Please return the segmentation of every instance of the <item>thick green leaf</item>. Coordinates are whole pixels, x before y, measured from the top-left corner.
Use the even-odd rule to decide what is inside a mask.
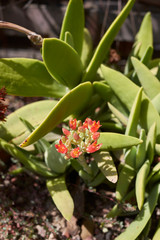
[[[125,202],[128,202],[135,197],[135,193],[134,189],[132,190],[127,194],[123,200],[123,203],[122,202],[118,203],[111,209],[107,215],[107,218],[114,218],[122,214],[123,214],[123,210],[125,213],[125,209],[123,209],[123,205],[122,204],[124,203],[125,205]]]
[[[157,72],[155,74],[156,78],[160,81],[160,63],[157,68]],[[153,74],[154,74],[154,73],[153,72]]]
[[[0,147],[3,149],[13,157],[17,159],[29,170],[34,172],[35,173],[47,178],[57,176],[57,174],[53,172],[51,172],[43,162],[39,162],[35,160],[28,157],[28,153],[25,154],[25,151],[23,151],[17,147],[12,144],[11,144],[7,142],[2,139],[0,139]]]
[[[140,60],[140,62],[147,66],[149,61],[150,61],[150,60],[152,56],[153,51],[153,47],[149,46],[146,50],[146,53],[145,51],[144,55]],[[134,69],[132,76],[131,75],[131,80],[137,84],[138,85],[140,85],[139,80],[137,76],[137,74],[135,70]],[[133,57],[131,57],[130,62],[132,58]]]
[[[101,150],[108,150],[106,151],[112,150],[124,148],[128,148],[138,144],[142,143],[142,141],[134,137],[123,135],[124,134],[113,133],[103,132],[105,133],[100,133],[100,136],[98,140],[98,144],[102,143]]]
[[[10,58],[6,59],[0,59],[0,88],[4,86],[6,87],[7,91],[8,94],[12,95],[30,97],[40,96],[49,97],[62,97],[66,92],[66,88],[63,86],[57,83],[50,75],[47,71],[45,65],[41,61],[33,59],[21,58]]]
[[[125,116],[128,116],[128,112],[124,105],[121,102],[114,93],[109,85],[108,85],[104,82],[96,82],[96,80],[93,84],[94,89],[105,101],[109,102],[116,108]]]
[[[153,46],[148,46],[148,48],[147,48],[145,53],[144,54],[144,55],[141,60],[142,63],[147,66],[149,62],[152,58],[153,50]]]
[[[152,60],[151,60],[148,65],[148,68],[151,69],[152,69],[159,66],[160,62],[160,58],[156,58]]]
[[[149,13],[147,13],[144,18],[141,24],[139,31],[136,36],[135,42],[134,42],[132,50],[129,56],[126,64],[124,73],[127,74],[129,74],[133,68],[131,60],[132,55],[133,56],[140,59],[145,64],[147,64],[150,59],[151,59],[153,50],[153,40],[152,31],[151,14]],[[137,81],[137,79],[134,79],[134,81]]]
[[[128,109],[130,111],[132,107],[135,98],[140,88],[129,79],[119,72],[102,65],[102,72],[104,76],[105,79],[112,89],[117,96]],[[160,117],[158,113],[151,102],[143,92],[142,94],[142,98],[141,109],[143,109],[144,110],[140,112],[140,121],[141,127],[148,131],[154,122],[156,122],[157,126],[157,141],[160,142]],[[117,83],[118,80],[118,85]]]
[[[91,182],[93,177],[85,171],[82,169],[80,171],[79,169],[79,173],[78,171],[79,176],[83,179],[86,184],[89,184],[87,183]]]
[[[117,109],[111,104],[108,102],[108,106],[111,111],[119,120],[124,126],[127,126],[128,119]]]
[[[125,66],[124,73],[126,76],[130,77],[132,75],[133,71],[133,67],[131,61],[131,56],[137,57],[138,59],[138,53],[140,49],[140,45],[142,44],[139,44],[135,46],[135,49],[132,49],[131,53],[129,55]],[[134,45],[133,46],[134,48]]]
[[[160,162],[158,162],[153,168],[147,180],[147,184],[148,183],[152,176],[156,174],[158,171],[160,174]]]
[[[57,125],[67,117],[72,114],[79,112],[87,105],[92,95],[92,91],[93,91],[91,83],[87,82],[82,84],[73,89],[60,100],[57,104],[46,117],[44,120],[35,131],[33,131],[31,135],[21,144],[21,148],[29,145],[33,143],[55,128]]]
[[[125,129],[121,124],[112,122],[101,122],[101,129],[106,132],[108,131],[109,132],[124,133]]]
[[[152,100],[152,103],[160,115],[160,103],[159,105],[160,101],[160,92],[159,94],[155,96]]]
[[[67,189],[66,185],[65,178],[64,176],[60,176],[60,177],[45,181],[50,194],[56,206],[61,213],[65,219],[69,221],[73,215],[74,205],[72,198],[68,190]]]
[[[116,188],[116,196],[117,200],[122,201],[123,199],[126,195],[130,185],[136,174],[135,167],[136,153],[136,149],[137,148],[133,147],[127,151],[124,159],[125,163],[120,172],[120,173]]]
[[[110,154],[108,154],[110,153],[105,151],[102,151],[95,153],[93,156],[97,164],[101,171],[108,180],[114,183],[116,183],[118,178],[118,176],[116,168],[113,160]]]
[[[128,121],[125,133],[125,135],[133,136],[136,137],[137,135],[137,127],[139,119],[139,117],[141,106],[142,90],[142,88],[140,88],[137,94],[132,107],[131,110]]]
[[[76,86],[80,82],[82,74],[83,67],[79,56],[77,52],[68,44],[61,40],[54,38],[43,39],[42,54],[43,58],[46,68],[53,78],[62,84],[70,88],[72,88]]]
[[[81,55],[83,40],[84,19],[84,17],[83,0],[70,0],[64,17],[61,29],[60,38],[60,39],[64,41],[65,39],[65,34],[66,32],[70,32],[73,38],[74,46],[75,50]]]
[[[143,57],[145,52],[148,47],[149,46],[153,46],[153,39],[152,26],[151,15],[149,11],[145,16],[141,24],[139,31],[136,36],[136,42],[135,46],[136,45],[140,44],[140,49],[138,54],[140,59]]]
[[[69,162],[69,161],[64,158],[64,155],[58,152],[55,147],[55,143],[53,143],[45,152],[44,156],[45,158],[45,162],[48,167],[52,170],[57,173],[64,173]]]
[[[92,55],[93,45],[92,39],[89,31],[87,31],[89,30],[85,28],[84,31],[84,36],[83,45],[82,49],[81,60],[83,64],[84,68],[86,68],[90,60]]]
[[[148,236],[150,232],[152,225],[152,218],[150,218],[145,227],[141,233],[136,240],[143,240],[141,239],[146,240],[150,240]]]
[[[155,233],[152,239],[153,240],[159,240],[160,234],[160,220],[159,220],[157,228]]]
[[[139,214],[137,216],[135,220],[129,225],[125,231],[118,236],[115,240],[135,240],[143,230],[145,227],[147,223],[151,217],[152,214],[154,210],[157,203],[158,197],[160,191],[160,187],[158,183],[157,185],[155,185],[149,194],[149,196],[147,200]]]
[[[51,100],[41,100],[43,101],[38,101],[27,105],[22,107],[9,115],[6,119],[6,122],[0,124],[0,134],[1,138],[5,139],[5,140],[9,141],[23,134],[29,134],[29,131],[26,130],[26,128],[19,118],[22,118],[26,120],[30,123],[31,123],[33,127],[37,127],[48,113],[49,113],[52,108],[56,105],[57,101]]]
[[[70,32],[65,32],[65,42],[71,46],[73,49],[74,47],[74,43],[72,35]]]
[[[89,81],[93,82],[95,79],[95,75],[100,65],[103,61],[105,59],[106,55],[108,52],[113,41],[117,34],[120,29],[121,26],[127,17],[130,11],[134,4],[135,0],[129,0],[126,5],[114,21],[109,28],[105,34],[102,38],[96,49],[96,50],[87,68],[82,81]]]
[[[44,153],[44,151],[50,147],[50,143],[46,140],[43,138],[41,140],[37,141],[34,145],[35,151],[38,153],[36,154],[40,154]],[[26,120],[22,118],[19,118],[26,128],[28,129],[29,133],[31,133],[35,128],[30,124],[32,123],[30,123]]]
[[[137,146],[136,159],[136,169],[139,169],[142,165],[144,162],[146,154],[146,134],[144,129],[141,129],[140,134],[140,139],[143,141],[142,144],[141,144]]]
[[[154,159],[155,151],[156,135],[156,123],[153,123],[153,124],[149,130],[147,137],[147,144],[146,142],[147,150],[147,155],[146,153],[147,159],[149,159],[151,164]]]
[[[95,178],[90,182],[88,184],[89,187],[94,187],[98,186],[105,181],[106,178],[102,172],[99,172]]]
[[[144,90],[147,96],[151,99],[153,99],[156,95],[160,93],[160,84],[159,80],[155,77],[147,67],[137,59],[132,57],[132,62],[138,76],[140,82],[143,87]]]
[[[139,170],[136,177],[135,188],[137,202],[139,210],[141,210],[142,209],[145,197],[145,189],[147,177],[150,170],[150,161],[148,160],[147,159]]]

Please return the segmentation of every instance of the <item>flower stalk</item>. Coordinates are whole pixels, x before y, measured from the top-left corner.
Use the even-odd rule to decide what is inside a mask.
[[[2,21],[0,21],[0,28],[2,28],[11,29],[22,33],[27,35],[28,39],[35,45],[40,45],[41,47],[43,40],[42,36],[26,28],[25,28],[13,23]]]
[[[92,171],[90,167],[86,162],[86,160],[84,156],[84,154],[80,155],[77,159],[77,160],[79,163],[88,174],[92,175]]]

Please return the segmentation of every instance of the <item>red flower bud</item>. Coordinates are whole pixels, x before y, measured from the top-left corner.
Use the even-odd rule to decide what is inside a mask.
[[[77,126],[77,120],[75,119],[70,119],[69,124],[70,128],[73,130],[75,130]]]

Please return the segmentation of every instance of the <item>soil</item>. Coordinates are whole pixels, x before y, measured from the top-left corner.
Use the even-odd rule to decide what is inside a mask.
[[[68,222],[64,219],[56,208],[51,198],[45,185],[45,181],[37,176],[30,173],[26,173],[24,172],[16,176],[8,174],[10,171],[17,168],[19,164],[12,163],[13,160],[9,163],[10,167],[5,171],[1,172],[0,177],[0,239],[3,240],[9,239],[16,240],[30,240],[34,239],[41,240],[41,239],[48,240],[74,239],[76,240],[84,239],[88,240],[95,239],[100,240],[104,239],[109,240],[114,239],[117,234],[119,234],[123,225],[121,221],[108,219],[107,220],[106,215],[114,204],[115,204],[114,193],[109,190],[107,185],[102,185],[97,189],[88,189],[81,183],[69,183],[69,188],[75,202],[75,210],[74,217]],[[78,176],[72,176],[73,180]]]

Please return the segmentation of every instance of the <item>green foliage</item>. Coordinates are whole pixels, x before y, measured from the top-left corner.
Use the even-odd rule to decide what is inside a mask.
[[[66,219],[70,220],[73,214],[74,206],[73,200],[67,188],[66,178],[72,171],[76,171],[87,187],[95,187],[102,183],[106,183],[112,186],[116,194],[116,204],[106,217],[115,217],[123,214],[123,205],[127,200],[131,205],[134,198],[138,211],[137,216],[125,231],[116,238],[117,240],[140,239],[148,236],[151,225],[152,214],[158,201],[160,174],[160,164],[155,162],[155,154],[160,155],[160,109],[159,105],[160,95],[160,59],[152,59],[153,47],[151,15],[147,13],[144,18],[134,43],[132,51],[128,59],[123,73],[106,65],[105,60],[115,37],[134,4],[135,0],[129,0],[126,5],[108,29],[94,51],[91,35],[88,30],[84,28],[84,9],[82,0],[70,0],[63,21],[59,39],[54,38],[43,39],[42,48],[42,55],[43,61],[22,58],[0,59],[0,87],[5,86],[9,94],[20,96],[39,96],[56,98],[56,100],[45,100],[29,104],[17,110],[6,118],[6,122],[0,123],[0,147],[22,163],[24,171],[27,170],[39,175],[45,180],[50,194],[58,209]],[[83,128],[82,122],[87,118],[95,120],[93,125],[100,127],[100,131]],[[70,124],[72,119],[77,119],[82,128],[81,138]],[[115,164],[116,149],[123,149],[123,164],[119,158]],[[80,152],[74,141],[81,142],[82,148],[86,151]],[[159,232],[159,225],[153,238],[157,239]],[[91,140],[93,133],[97,135]],[[63,131],[65,136],[61,137]],[[84,131],[86,135],[83,140]],[[22,148],[18,147],[20,143]],[[27,147],[24,151],[23,147]]]
[[[107,56],[104,54],[107,54],[114,39],[119,31],[121,26],[128,15],[135,1],[136,0],[129,0],[125,7],[124,8],[111,25],[104,35],[99,43],[93,56],[87,68],[82,81],[89,81],[93,82],[95,77],[95,75],[98,69],[105,58]]]
[[[149,11],[145,16],[141,24],[141,26],[138,33],[137,34],[135,44],[135,46],[140,45],[139,52],[138,50],[138,55],[141,59],[142,58],[145,52],[148,47],[149,46],[153,46],[153,41],[152,26],[151,15]]]
[[[69,115],[77,113],[81,111],[88,103],[92,95],[92,86],[90,82],[86,82],[77,86],[77,87],[73,89],[60,100],[53,108],[48,115],[40,125],[31,134],[21,145],[23,147],[27,146],[33,143],[55,128],[63,119],[69,116]]]
[[[95,153],[94,156],[96,162],[98,166],[106,178],[111,182],[116,183],[118,178],[117,171],[113,160],[110,154],[108,153],[110,152],[100,151],[102,152]]]
[[[46,165],[53,171],[59,173],[64,173],[68,164],[68,162],[61,153],[57,152],[56,147],[55,149],[55,144],[53,144],[48,148],[47,148],[44,154],[45,160]]]
[[[136,177],[136,181],[135,185],[136,195],[138,207],[141,210],[142,209],[145,197],[145,188],[147,176],[150,170],[150,161],[148,160],[146,160],[144,164],[142,166],[138,172]]]
[[[57,81],[66,86],[70,88],[72,88],[76,86],[81,81],[82,71],[83,67],[79,56],[75,50],[73,48],[63,41],[58,39],[52,38],[43,40],[42,53],[44,63],[48,71]]]
[[[100,138],[98,139],[98,143],[102,143],[102,145],[101,150],[105,150],[109,151],[110,150],[114,150],[124,148],[128,148],[134,146],[132,145],[137,145],[141,143],[142,143],[142,141],[134,137],[124,135],[116,133],[115,133],[104,132],[100,134]]]
[[[57,103],[57,101],[53,100],[41,100],[43,101],[38,101],[27,105],[20,108],[19,109],[12,113],[6,118],[6,122],[0,124],[0,137],[8,141],[11,141],[17,144],[20,144],[25,137],[28,136],[29,132],[21,121],[20,118],[22,118],[28,121],[33,127],[37,127],[46,116]]]
[[[83,33],[84,27],[84,16],[83,1],[81,0],[70,0],[64,17],[61,29],[60,38],[60,39],[64,41],[65,39],[65,33],[68,32],[72,35],[74,47],[80,56],[82,51],[82,50],[84,31]]]
[[[160,188],[159,184],[158,184],[154,186],[154,187],[150,193],[148,198],[139,214],[137,216],[135,220],[131,223],[127,229],[116,238],[116,240],[128,240],[126,239],[134,240],[136,239],[145,227],[152,214],[155,207],[157,203],[159,192],[160,194]]]
[[[43,96],[46,97],[62,97],[66,92],[66,88],[62,85],[58,84],[50,75],[46,69],[45,65],[41,61],[33,59],[21,58],[22,59],[16,58],[10,58],[6,59],[0,59],[0,67],[1,71],[0,78],[0,87],[1,87],[5,86],[8,94],[13,95],[29,97]]]
[[[66,185],[65,178],[64,176],[59,176],[58,178],[54,178],[46,181],[46,184],[52,198],[57,207],[64,217],[65,219],[69,221],[73,215],[74,205],[72,198],[68,190],[67,189]]]

